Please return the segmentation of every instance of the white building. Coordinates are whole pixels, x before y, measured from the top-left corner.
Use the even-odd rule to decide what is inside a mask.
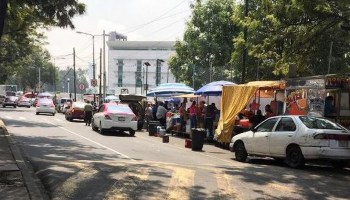
[[[108,68],[107,89],[108,93],[116,94],[117,95],[126,91],[130,94],[146,94],[146,84],[148,84],[148,90],[162,83],[171,83],[175,82],[175,78],[169,69],[167,61],[170,57],[175,54],[175,47],[174,49],[175,42],[169,41],[128,41],[118,40],[110,36],[107,42],[108,50]]]

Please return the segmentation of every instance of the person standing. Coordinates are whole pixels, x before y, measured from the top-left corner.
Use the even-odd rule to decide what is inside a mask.
[[[91,122],[92,115],[93,111],[93,107],[88,100],[86,104],[84,107],[84,121],[86,125],[90,126]]]
[[[148,103],[146,108],[145,109],[145,119],[147,124],[147,128],[150,120],[151,122],[153,119],[153,112],[152,107],[150,103]]]
[[[253,116],[250,118],[249,119],[250,123],[251,123],[253,128],[257,126],[259,124],[266,119],[262,114],[262,111],[261,110],[257,110],[257,114]]]
[[[265,117],[268,118],[274,116],[275,116],[271,108],[271,105],[267,104],[265,107]]]
[[[214,122],[216,115],[216,114],[218,111],[218,110],[215,105],[215,103],[211,103],[213,104],[208,105],[206,109],[205,118],[205,129],[208,131],[209,135],[208,139],[211,141],[213,140],[214,136],[213,132],[214,126]]]
[[[196,104],[196,101],[193,101],[192,104],[189,109],[189,113],[191,129],[196,128],[197,128],[197,120],[198,108]]]
[[[158,107],[157,109],[156,116],[158,120],[163,127],[166,127],[166,113],[169,111],[164,107],[164,103],[162,102],[160,102]]]

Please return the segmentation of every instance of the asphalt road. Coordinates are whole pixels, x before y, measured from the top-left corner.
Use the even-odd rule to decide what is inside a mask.
[[[270,159],[260,159],[252,158],[249,163],[241,163],[234,160],[233,153],[206,143],[202,152],[196,152],[184,147],[184,138],[170,137],[170,143],[163,143],[160,138],[148,136],[147,131],[137,132],[135,137],[130,137],[124,133],[113,132],[103,135],[93,131],[81,121],[70,122],[65,120],[63,114],[58,113],[54,116],[44,115],[35,115],[35,108],[0,108],[0,117],[5,123],[9,133],[13,135],[52,199],[216,199],[350,199],[349,185],[350,181],[350,169],[339,170],[323,164],[309,164],[303,169],[299,170],[288,168],[284,163],[280,163]]]

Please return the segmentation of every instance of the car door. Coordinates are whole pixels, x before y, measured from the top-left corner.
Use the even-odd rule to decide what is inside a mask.
[[[103,113],[105,105],[101,105],[98,110],[93,116],[95,125],[98,126],[99,126],[100,123],[103,117]]]
[[[295,139],[295,136],[297,131],[297,127],[292,117],[282,117],[280,121],[278,123],[275,129],[270,135],[269,139],[270,153],[272,155],[285,155],[285,150],[288,144],[292,143]]]
[[[265,155],[269,153],[269,137],[271,133],[276,125],[276,124],[279,119],[278,117],[276,117],[268,119],[261,124],[259,126],[255,128],[252,138],[252,149],[254,153],[259,154],[263,154]]]

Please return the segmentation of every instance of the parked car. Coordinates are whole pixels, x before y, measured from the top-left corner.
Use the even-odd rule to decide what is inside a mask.
[[[31,100],[30,98],[22,97],[18,100],[17,105],[19,107],[25,107],[30,108],[32,104]]]
[[[19,99],[15,96],[6,96],[4,102],[3,100],[2,107],[4,108],[8,106],[12,106],[12,107],[16,108],[17,104],[17,100]]]
[[[138,123],[137,130],[141,130],[143,127],[145,119],[145,110],[147,103],[147,97],[145,96],[139,95],[121,94],[119,95],[120,103],[127,104],[129,105],[135,115],[136,115]]]
[[[73,102],[71,106],[65,111],[65,119],[71,121],[73,121],[75,119],[84,119],[84,108],[86,104],[87,103],[81,102]]]
[[[99,130],[100,134],[103,134],[105,131],[110,130],[116,130],[129,131],[130,136],[134,136],[137,129],[137,125],[138,121],[136,116],[131,109],[128,104],[114,103],[103,103],[99,108],[97,112],[93,115],[91,125],[93,130],[95,131]]]
[[[54,116],[56,112],[55,107],[55,106],[52,99],[45,98],[41,98],[40,100],[39,98],[36,104],[36,115],[39,115],[41,113],[49,113],[53,115]]]
[[[68,102],[71,104],[73,102],[71,98],[60,98],[62,99],[58,100],[57,108],[57,112],[61,113],[59,112],[65,113],[63,112],[65,104]]]
[[[268,156],[280,160],[284,159],[290,167],[297,168],[303,166],[307,160],[319,160],[321,159],[330,160],[333,165],[337,167],[344,167],[350,162],[350,131],[338,124],[324,118],[308,116],[298,116],[288,115],[284,116],[278,116],[267,119],[251,130],[234,136],[231,141],[229,149],[235,153],[236,160],[244,162],[248,156]]]

